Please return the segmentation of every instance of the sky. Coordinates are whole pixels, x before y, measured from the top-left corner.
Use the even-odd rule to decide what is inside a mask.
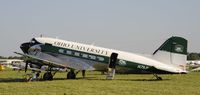
[[[82,43],[91,44],[98,46],[120,50],[125,51],[136,53],[148,54],[152,54],[165,40],[172,36],[180,36],[186,38],[188,41],[188,52],[200,52],[200,46],[199,42],[200,36],[200,0],[0,0],[0,56],[15,56],[14,51],[22,52],[19,47],[21,43],[30,41],[31,38],[36,37],[42,35],[46,37],[50,37],[57,38],[65,40],[74,41]]]

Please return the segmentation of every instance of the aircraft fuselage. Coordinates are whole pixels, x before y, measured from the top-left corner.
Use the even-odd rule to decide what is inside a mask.
[[[22,44],[21,48],[24,52],[25,53],[36,56],[43,59],[53,61],[57,63],[61,64],[67,67],[69,67],[64,63],[69,63],[74,65],[76,67],[80,67],[80,70],[95,70],[102,71],[107,69],[108,67],[109,60],[110,56],[113,52],[118,54],[116,71],[121,70],[124,72],[135,73],[183,73],[183,72],[180,68],[176,68],[175,66],[163,63],[153,59],[136,54],[127,52],[110,49],[98,47],[92,45],[88,45],[74,42],[67,41],[56,39],[50,38],[46,38],[40,37],[42,38],[34,38],[27,46],[27,43],[23,44]]]

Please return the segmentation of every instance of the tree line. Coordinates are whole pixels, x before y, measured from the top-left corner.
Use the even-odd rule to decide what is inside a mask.
[[[200,53],[188,53],[187,58],[187,60],[200,60]]]
[[[8,57],[0,56],[0,59],[23,59],[23,57],[19,56],[10,56]]]

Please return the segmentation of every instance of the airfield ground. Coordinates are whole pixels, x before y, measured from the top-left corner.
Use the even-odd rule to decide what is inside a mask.
[[[87,72],[87,75],[85,79],[82,79],[80,74],[78,75],[78,79],[74,80],[69,80],[65,79],[66,75],[66,73],[62,72],[61,73],[57,73],[55,77],[55,80],[51,81],[43,81],[29,82],[25,82],[23,78],[25,73],[23,71],[19,72],[10,70],[6,70],[2,72],[0,72],[0,95],[200,95],[200,72],[193,72],[189,74],[179,75],[160,75],[165,79],[161,81],[157,81],[152,79],[152,75],[141,75],[136,74],[124,75],[116,75],[115,80],[105,80],[105,75],[101,75],[101,73],[99,72]]]

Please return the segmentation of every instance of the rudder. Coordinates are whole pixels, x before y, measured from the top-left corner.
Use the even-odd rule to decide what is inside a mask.
[[[174,36],[170,38],[163,43],[153,54],[153,58],[157,60],[166,64],[172,64],[177,66],[181,68],[186,71],[186,67],[187,53],[187,40],[181,37]]]

